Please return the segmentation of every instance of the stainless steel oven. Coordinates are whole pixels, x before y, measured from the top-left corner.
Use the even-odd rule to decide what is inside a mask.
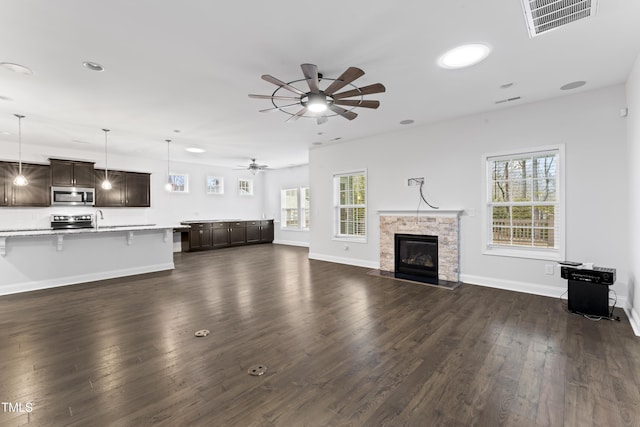
[[[93,206],[95,202],[95,188],[63,187],[51,187],[51,204],[54,205],[88,206]]]

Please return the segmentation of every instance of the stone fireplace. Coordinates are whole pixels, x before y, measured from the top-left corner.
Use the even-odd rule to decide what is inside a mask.
[[[428,257],[437,259],[437,263],[432,270],[436,279],[455,283],[459,283],[459,217],[462,212],[461,210],[441,210],[424,212],[417,216],[415,211],[379,211],[380,227],[380,271],[397,273],[396,268],[396,235],[414,236],[413,248],[419,248],[413,255],[405,256],[409,268],[417,268],[421,270],[429,270],[414,264],[429,264]],[[435,250],[429,256],[424,249],[430,244],[435,244]],[[426,240],[423,236],[428,236]],[[411,257],[415,258],[411,262]]]

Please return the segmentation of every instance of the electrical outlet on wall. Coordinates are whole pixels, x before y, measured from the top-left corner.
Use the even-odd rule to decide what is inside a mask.
[[[552,264],[546,264],[545,267],[545,273],[548,275],[553,275],[554,273],[554,265]]]

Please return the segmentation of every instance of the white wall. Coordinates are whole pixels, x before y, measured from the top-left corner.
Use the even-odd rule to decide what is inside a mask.
[[[628,195],[629,199],[629,218],[631,259],[629,285],[629,299],[631,303],[630,318],[636,335],[640,335],[640,284],[637,280],[640,280],[640,214],[640,164],[640,54],[627,81],[626,91],[628,111],[627,124],[627,133],[629,154],[628,158],[630,190]]]
[[[618,112],[626,105],[624,87],[618,86],[564,96],[553,100],[525,105],[376,136],[360,140],[312,149],[310,153],[310,181],[313,200],[311,211],[313,226],[310,233],[310,257],[377,268],[379,260],[379,224],[376,211],[389,209],[414,210],[418,205],[417,187],[407,187],[409,177],[426,177],[425,193],[429,201],[443,209],[465,209],[466,215],[461,218],[461,277],[462,281],[549,295],[560,295],[566,288],[566,282],[559,277],[559,269],[554,267],[555,275],[545,275],[545,261],[482,255],[481,224],[483,166],[481,159],[483,154],[513,149],[562,144],[566,145],[566,239],[566,258],[616,268],[618,280],[614,288],[624,303],[630,272],[629,241],[627,225],[628,207],[626,124]],[[364,243],[346,243],[332,240],[333,228],[332,174],[357,170],[366,168],[368,176],[368,241]]]
[[[103,208],[105,220],[103,224],[128,224],[135,223],[178,224],[181,220],[196,219],[224,219],[228,218],[249,219],[260,219],[264,211],[264,174],[253,176],[247,171],[194,164],[171,162],[171,173],[185,173],[189,175],[189,194],[169,193],[165,191],[167,160],[159,160],[109,155],[109,169],[151,173],[151,208]],[[92,212],[96,209],[63,206],[44,208],[0,208],[0,228],[31,227],[48,227],[50,213],[75,213]],[[74,149],[53,149],[49,147],[23,144],[23,161],[47,164],[49,157],[94,161],[97,168],[104,168],[104,159],[102,154]],[[206,195],[206,175],[220,176],[224,177],[225,195]],[[254,179],[254,196],[239,196],[237,189],[237,181],[239,177]],[[17,161],[17,145],[2,141],[0,145],[0,159]]]
[[[265,206],[265,211],[268,217],[275,219],[275,243],[286,244],[305,247],[309,245],[309,230],[281,230],[281,216],[280,191],[283,189],[289,189],[309,186],[309,169],[308,165],[301,166],[269,171],[264,174]],[[312,228],[314,219],[310,217],[311,226]],[[312,194],[310,203],[313,204],[313,196]]]

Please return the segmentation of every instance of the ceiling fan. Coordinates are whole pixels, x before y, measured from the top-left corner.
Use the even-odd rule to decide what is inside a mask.
[[[385,92],[386,88],[380,83],[359,87],[353,84],[354,81],[365,74],[363,70],[351,66],[336,79],[328,78],[319,73],[316,64],[301,64],[304,79],[285,82],[266,74],[261,78],[279,87],[270,95],[260,95],[248,94],[252,98],[271,100],[274,107],[258,111],[265,112],[280,111],[289,115],[287,122],[296,120],[302,117],[316,118],[318,125],[328,122],[328,117],[339,115],[351,121],[358,116],[352,109],[359,107],[377,109],[381,103],[376,100],[364,100],[362,96],[366,95]],[[293,85],[305,80],[309,88],[308,91],[301,90]],[[351,88],[343,92],[337,92],[347,86]],[[297,96],[292,96],[284,91],[289,91]],[[335,113],[327,115],[328,111]],[[340,106],[351,107],[346,109]]]
[[[247,170],[251,172],[251,174],[255,175],[259,172],[268,169],[268,165],[260,165],[256,163],[256,159],[255,158],[251,158],[251,163],[246,167],[239,165],[241,169],[234,169],[237,170]]]

